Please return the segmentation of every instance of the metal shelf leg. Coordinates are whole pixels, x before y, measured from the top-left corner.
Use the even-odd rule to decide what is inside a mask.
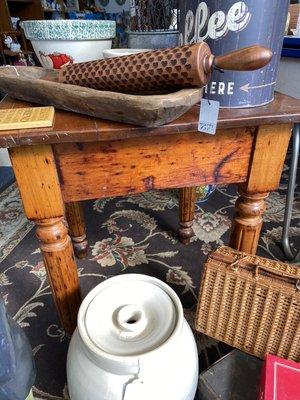
[[[300,124],[295,124],[293,132],[293,147],[291,164],[290,169],[290,176],[289,180],[285,211],[283,231],[282,238],[282,245],[284,253],[287,259],[288,260],[294,263],[300,262],[300,250],[299,248],[296,254],[295,254],[291,247],[290,240],[288,235],[292,216],[292,212],[294,199],[294,195],[296,186],[297,170],[299,157],[300,141]]]

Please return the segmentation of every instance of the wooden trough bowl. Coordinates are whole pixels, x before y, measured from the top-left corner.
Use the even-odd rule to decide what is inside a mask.
[[[183,89],[173,93],[154,95],[131,95],[120,93],[105,91],[100,91],[84,87],[60,83],[56,82],[58,73],[58,70],[47,69],[36,67],[11,67],[0,67],[0,90],[8,94],[14,98],[34,103],[45,105],[52,105],[57,108],[78,113],[86,114],[94,117],[148,127],[155,127],[169,123],[178,118],[186,112],[194,105],[199,102],[202,96],[202,89],[197,88]],[[47,76],[50,80],[42,80]]]

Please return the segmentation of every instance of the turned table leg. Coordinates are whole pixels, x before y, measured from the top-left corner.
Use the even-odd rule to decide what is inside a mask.
[[[270,192],[278,188],[291,133],[291,124],[284,124],[282,125],[263,125],[258,128],[254,139],[252,156],[247,181],[239,186],[239,197],[236,203],[236,212],[230,239],[230,246],[238,250],[252,254],[256,253],[262,225],[264,211],[266,207],[265,200]]]
[[[179,188],[179,230],[178,232],[179,236],[179,240],[184,244],[189,244],[191,239],[194,234],[192,226],[193,224],[195,209],[196,191],[196,187],[188,187],[184,188]]]
[[[242,191],[244,190],[240,186],[239,193],[240,196],[237,200],[235,206],[235,216],[233,230],[230,240],[230,246],[238,250],[252,254],[256,253],[257,248],[263,221],[262,217],[266,207],[265,200],[269,193],[257,194],[248,194]]]
[[[37,236],[41,242],[40,246],[56,306],[63,326],[66,332],[72,333],[76,326],[77,314],[81,300],[78,274],[72,245],[64,218],[64,206],[51,145],[38,145],[13,148],[9,150],[12,163],[27,218],[34,221],[37,226]]]
[[[82,206],[80,202],[71,202],[65,204],[66,212],[65,211],[69,230],[69,234],[72,240],[75,254],[79,259],[85,258],[88,251],[88,243],[86,235],[86,230],[83,213]]]
[[[76,266],[74,256],[71,239],[68,235],[68,229],[62,217],[42,220],[37,221],[37,236],[40,241],[40,247],[43,254],[44,261],[57,309],[65,330],[71,334],[76,326],[77,312],[81,301],[80,297],[78,276],[75,270]]]

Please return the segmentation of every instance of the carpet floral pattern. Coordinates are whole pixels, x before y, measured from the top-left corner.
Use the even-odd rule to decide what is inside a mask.
[[[33,223],[29,222],[24,215],[21,202],[16,184],[14,183],[4,190],[0,195],[0,262],[4,259],[33,227]]]
[[[90,250],[86,259],[78,262],[78,266],[83,296],[87,294],[95,285],[116,274],[133,273],[142,273],[152,275],[170,284],[179,295],[184,306],[187,320],[192,327],[202,267],[209,252],[215,247],[227,243],[229,236],[236,197],[236,186],[218,187],[206,202],[197,201],[194,229],[195,234],[190,245],[186,246],[179,243],[175,234],[178,221],[178,200],[176,191],[157,191],[124,198],[115,198],[93,201],[84,203]],[[65,362],[69,338],[65,334],[58,320],[44,266],[32,225],[24,217],[16,185],[14,184],[0,195],[0,243],[1,249],[0,290],[9,312],[25,331],[31,343],[37,367],[37,377],[33,393],[37,399],[59,400],[68,398],[65,375]],[[281,248],[277,245],[281,237],[289,167],[285,167],[280,188],[277,192],[271,194],[267,201],[268,209],[264,218],[264,224],[258,251],[259,255],[282,260]],[[204,369],[228,351],[227,346],[195,332],[199,353],[200,369]],[[300,206],[298,200],[294,209],[290,234],[294,248],[299,247],[300,227]]]

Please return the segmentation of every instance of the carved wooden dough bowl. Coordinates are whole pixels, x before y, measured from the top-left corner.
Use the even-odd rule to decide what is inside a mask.
[[[131,95],[120,93],[105,91],[100,91],[83,87],[55,82],[58,74],[58,70],[53,70],[36,67],[0,67],[0,90],[10,95],[11,97],[30,102],[46,105],[52,105],[57,108],[105,119],[149,127],[154,127],[166,124],[178,118],[187,111],[201,99],[202,93],[202,89],[197,88],[185,89],[173,93],[154,95]],[[46,76],[51,76],[51,80],[41,80]]]

